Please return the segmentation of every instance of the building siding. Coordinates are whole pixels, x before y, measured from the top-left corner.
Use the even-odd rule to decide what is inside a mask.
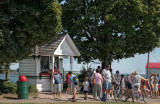
[[[36,83],[36,79],[34,79],[28,76],[36,76],[36,63],[35,59],[31,58],[33,57],[29,57],[25,59],[24,58],[21,62],[20,60],[19,67],[19,75],[23,75],[27,76],[27,78],[29,82],[30,85],[35,85]]]
[[[158,68],[150,68],[149,70],[149,74],[151,77],[151,73],[155,73],[159,75],[159,80],[160,78],[160,69]],[[146,70],[147,70],[147,69],[146,68]]]

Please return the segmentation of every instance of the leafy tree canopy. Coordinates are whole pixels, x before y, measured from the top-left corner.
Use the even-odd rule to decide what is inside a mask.
[[[52,38],[56,37],[57,33],[61,30],[61,16],[62,12],[60,4],[55,1],[57,0],[1,0],[0,3],[0,65],[4,65],[7,63],[16,62],[14,61],[22,59],[30,54],[32,48],[36,46],[37,45],[41,45],[45,43],[50,41]]]
[[[147,52],[152,51],[157,45],[159,35],[160,31],[160,0],[66,0],[66,2],[62,4],[62,23],[64,32],[68,31],[68,32],[74,40],[79,49],[81,53],[80,61],[89,61],[93,59],[98,59],[106,65],[107,61],[111,61],[113,59],[120,59],[124,58],[133,57],[136,53],[143,54]]]

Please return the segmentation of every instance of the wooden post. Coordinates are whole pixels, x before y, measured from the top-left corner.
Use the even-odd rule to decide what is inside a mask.
[[[10,63],[8,63],[5,65],[6,75],[6,80],[9,81],[10,81]]]

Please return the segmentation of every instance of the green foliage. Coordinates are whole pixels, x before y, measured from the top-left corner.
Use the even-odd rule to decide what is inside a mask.
[[[81,55],[78,61],[85,61],[87,62],[94,59],[98,59],[103,62],[107,60],[111,61],[114,59],[119,59],[131,57],[134,57],[135,54],[143,54],[147,52],[152,51],[157,45],[160,29],[160,0],[67,0],[62,6],[62,20],[63,30],[68,32],[74,40],[80,51]]]
[[[86,68],[83,66],[82,65],[82,70],[81,70],[79,75],[77,76],[80,82],[83,82],[87,72]]]
[[[17,84],[12,83],[7,81],[3,81],[5,82],[0,83],[0,91],[3,93],[9,93],[16,94],[17,92]]]
[[[6,81],[2,81],[4,82],[0,83],[0,91],[3,93],[9,93],[16,94],[17,92],[17,84],[10,82]],[[33,85],[29,85],[29,93],[37,93],[37,90],[35,86]]]
[[[54,0],[37,0],[39,1],[31,0],[1,0],[0,3],[0,54],[0,65],[5,65],[5,63],[9,63],[14,62],[17,60],[20,60],[26,57],[31,53],[31,49],[32,49],[37,45],[41,45],[50,41],[51,39],[56,37],[57,33],[59,33],[61,29],[61,7],[59,3],[58,3]]]
[[[37,93],[37,91],[38,91],[34,85],[29,85],[29,93]]]

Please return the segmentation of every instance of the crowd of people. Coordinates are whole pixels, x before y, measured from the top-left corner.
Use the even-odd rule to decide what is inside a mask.
[[[95,101],[101,101],[104,94],[106,98],[106,100],[108,100],[113,97],[113,93],[114,87],[115,85],[119,85],[121,89],[121,90],[123,94],[125,89],[127,90],[125,91],[132,90],[130,91],[134,90],[135,86],[139,87],[138,88],[139,93],[141,96],[141,93],[142,89],[146,89],[150,94],[152,98],[153,97],[158,98],[160,90],[160,83],[158,78],[158,74],[152,73],[152,74],[148,80],[140,75],[139,76],[139,71],[136,71],[130,75],[125,76],[124,74],[120,75],[120,73],[117,69],[115,76],[112,72],[112,70],[108,64],[103,70],[102,70],[99,65],[96,70],[92,70],[90,67],[86,74],[83,82],[81,84],[78,80],[77,76],[72,74],[72,73],[73,72],[69,71],[66,76],[66,81],[68,85],[67,90],[66,88],[66,93],[70,93],[70,91],[72,91],[73,97],[73,101],[76,101],[76,95],[77,89],[80,84],[83,85],[84,97],[85,100],[89,99],[88,98],[88,93],[92,93]],[[59,70],[57,70],[57,72],[54,76],[55,83],[56,87],[55,92],[56,90],[57,99],[60,99],[60,96],[61,90],[60,90],[62,82],[59,72]]]

